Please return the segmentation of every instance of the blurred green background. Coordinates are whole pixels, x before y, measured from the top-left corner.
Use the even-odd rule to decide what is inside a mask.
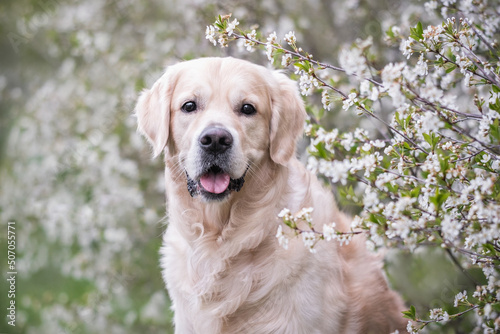
[[[139,90],[152,85],[167,65],[186,59],[204,56],[235,56],[266,65],[268,59],[259,51],[252,53],[242,52],[234,44],[225,49],[213,47],[205,38],[205,27],[213,22],[217,15],[231,13],[246,27],[256,24],[263,33],[277,32],[281,38],[290,30],[295,30],[300,45],[319,59],[336,65],[338,50],[359,38],[374,37],[374,50],[381,64],[401,59],[399,49],[383,44],[383,33],[392,25],[400,26],[404,35],[419,20],[438,20],[423,11],[423,2],[378,0],[374,1],[281,0],[233,1],[176,0],[158,1],[102,0],[73,1],[57,0],[1,0],[0,9],[0,213],[1,270],[3,279],[8,271],[6,251],[7,222],[15,221],[17,248],[16,327],[11,327],[2,319],[0,333],[172,333],[170,302],[162,281],[158,261],[158,251],[165,224],[164,190],[161,159],[151,160],[150,149],[137,133],[132,111]],[[451,312],[454,294],[474,287],[441,250],[421,250],[414,254],[389,252],[386,263],[391,283],[417,311],[439,306]],[[451,323],[445,328],[435,327],[431,333],[470,333],[473,316],[463,321]],[[326,126],[350,127],[364,120],[343,119],[334,111],[325,118]],[[6,278],[1,280],[0,309],[5,310],[8,305]]]

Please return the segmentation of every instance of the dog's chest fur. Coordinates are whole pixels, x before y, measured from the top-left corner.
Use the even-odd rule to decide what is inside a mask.
[[[324,305],[317,302],[323,299],[321,295],[325,292],[325,286],[317,280],[322,275],[314,270],[315,266],[309,268],[287,261],[283,255],[287,251],[273,248],[274,234],[266,238],[256,250],[242,250],[238,255],[230,259],[225,259],[223,245],[214,250],[214,245],[200,245],[200,249],[184,249],[183,256],[179,256],[179,249],[164,247],[164,261],[169,262],[169,270],[165,272],[170,293],[176,295],[177,307],[186,307],[181,313],[189,315],[196,333],[309,333],[316,327],[321,327]],[[341,291],[328,291],[327,294],[336,294],[336,307],[342,308],[344,296]],[[341,280],[341,273],[333,271],[329,275],[332,280]],[[167,246],[169,237],[177,237],[166,235]],[[336,321],[333,316],[329,322]],[[178,273],[187,273],[184,277]]]

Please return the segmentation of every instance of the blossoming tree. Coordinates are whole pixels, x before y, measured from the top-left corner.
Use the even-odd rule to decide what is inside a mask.
[[[429,326],[440,326],[450,320],[475,312],[478,330],[490,333],[500,331],[500,266],[500,185],[498,178],[500,167],[500,50],[496,41],[500,32],[498,8],[479,1],[477,5],[450,1],[431,1],[424,5],[429,11],[441,11],[443,22],[425,27],[420,22],[410,30],[408,38],[396,25],[387,29],[386,42],[400,44],[402,58],[379,67],[372,51],[373,38],[358,41],[340,52],[337,66],[322,62],[302,48],[292,30],[281,39],[273,32],[266,36],[257,30],[240,28],[240,22],[229,15],[218,18],[214,24],[207,27],[206,37],[212,44],[226,48],[234,39],[249,52],[261,47],[271,64],[294,69],[302,95],[313,98],[315,94],[321,94],[322,112],[312,110],[304,130],[310,139],[307,167],[333,184],[340,184],[340,193],[361,207],[360,214],[353,218],[351,232],[335,231],[335,222],[324,226],[322,234],[316,230],[310,214],[313,208],[305,208],[294,214],[286,208],[278,215],[290,229],[278,228],[277,237],[280,244],[287,249],[289,238],[300,236],[309,251],[315,252],[315,243],[335,240],[343,244],[362,233],[367,236],[367,247],[374,249],[383,247],[407,249],[412,252],[419,247],[441,247],[462,270],[464,266],[481,268],[485,279],[484,283],[476,282],[476,292],[463,291],[457,294],[449,311],[438,308],[431,309],[428,315],[412,306],[404,315],[410,319],[407,330],[413,334]],[[336,128],[326,130],[321,121],[324,114],[339,106],[346,115],[356,114],[377,124],[377,132],[360,128],[344,132]],[[307,222],[308,229],[299,229],[298,221]],[[349,84],[341,83],[343,77]]]

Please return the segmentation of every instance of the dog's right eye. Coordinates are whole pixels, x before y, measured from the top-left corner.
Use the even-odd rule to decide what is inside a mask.
[[[250,104],[244,104],[241,108],[241,113],[242,113],[249,116],[255,114],[256,112],[256,110],[254,106]]]
[[[185,112],[192,112],[196,110],[197,108],[196,102],[190,101],[184,104],[181,109]]]

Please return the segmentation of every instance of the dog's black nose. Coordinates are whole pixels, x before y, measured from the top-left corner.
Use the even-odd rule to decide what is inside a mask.
[[[209,127],[204,130],[200,136],[199,143],[200,145],[205,151],[213,153],[222,153],[231,147],[233,142],[233,138],[229,131],[223,128],[217,127]]]

